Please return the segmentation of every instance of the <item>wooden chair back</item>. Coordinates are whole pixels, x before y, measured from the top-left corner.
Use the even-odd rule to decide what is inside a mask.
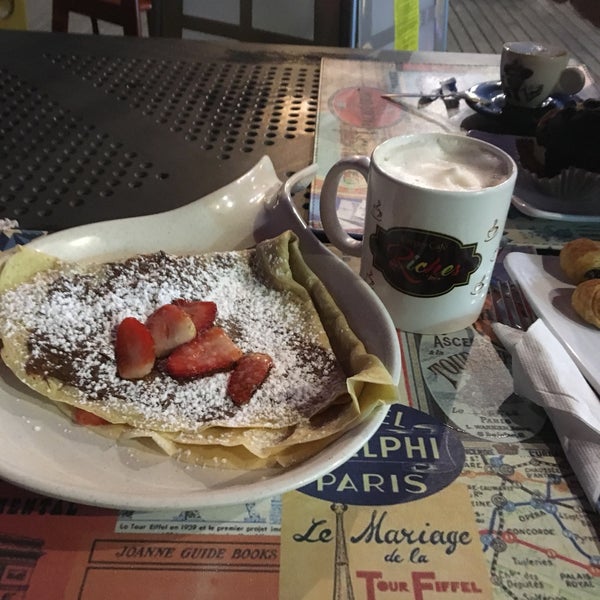
[[[122,26],[124,35],[135,36],[142,36],[141,13],[151,10],[151,0],[53,0],[52,11],[52,31],[59,32],[68,32],[69,16],[71,12],[91,17],[93,33],[99,34],[98,21],[104,21]]]

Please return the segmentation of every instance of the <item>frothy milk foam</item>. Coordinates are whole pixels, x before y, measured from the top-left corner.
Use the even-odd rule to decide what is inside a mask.
[[[565,49],[555,46],[549,46],[530,41],[522,41],[518,42],[508,42],[504,45],[509,50],[516,53],[534,56],[547,56],[552,57],[563,56],[567,53]]]
[[[451,191],[470,191],[497,186],[509,177],[509,167],[506,162],[492,151],[482,150],[480,145],[472,145],[469,140],[438,138],[432,136],[429,140],[418,139],[405,143],[381,148],[376,160],[379,168],[394,178],[416,186]]]

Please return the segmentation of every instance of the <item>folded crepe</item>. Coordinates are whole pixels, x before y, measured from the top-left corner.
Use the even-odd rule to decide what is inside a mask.
[[[305,264],[295,234],[288,232],[248,250],[179,257],[162,252],[135,256],[123,261],[92,264],[69,264],[25,247],[8,259],[0,273],[0,335],[3,361],[26,385],[70,411],[77,407],[98,416],[113,424],[97,428],[118,437],[150,439],[168,454],[198,464],[249,469],[293,464],[314,454],[365,418],[378,404],[398,401],[398,388],[379,359],[366,351],[321,281]],[[215,301],[218,310],[216,324],[224,329],[243,352],[265,352],[273,358],[273,369],[248,403],[238,407],[226,396],[227,372],[180,381],[156,367],[151,374],[139,380],[123,380],[117,373],[114,345],[116,325],[131,315],[143,322],[155,309],[176,299]]]

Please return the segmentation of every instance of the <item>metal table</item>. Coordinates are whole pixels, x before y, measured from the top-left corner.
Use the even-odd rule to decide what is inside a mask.
[[[286,51],[278,47],[249,51],[242,48],[178,40],[121,38],[38,33],[4,32],[0,33],[0,104],[2,115],[0,130],[0,217],[17,219],[23,227],[54,230],[89,222],[157,212],[188,203],[233,180],[257,162],[262,155],[269,154],[281,176],[310,164],[317,114],[320,55],[310,49]]]

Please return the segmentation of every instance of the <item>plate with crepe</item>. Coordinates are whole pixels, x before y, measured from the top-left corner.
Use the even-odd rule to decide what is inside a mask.
[[[551,331],[561,342],[595,391],[600,395],[600,355],[597,350],[600,345],[600,330],[580,318],[571,305],[571,297],[575,286],[568,281],[560,266],[558,256],[544,256],[515,252],[511,252],[504,258],[504,264],[509,274],[520,286],[535,312],[545,323]]]
[[[261,262],[257,248],[266,247],[267,263],[273,257],[276,275],[292,263],[307,275],[302,284],[327,301],[315,300],[315,308],[326,311],[319,317],[329,338],[328,318],[342,316],[365,349],[385,371],[383,386],[366,402],[359,390],[356,417],[323,441],[311,446],[320,433],[318,425],[335,423],[339,410],[335,405],[320,412],[312,428],[291,427],[289,439],[300,431],[309,452],[290,462],[275,454],[276,463],[248,463],[246,450],[255,442],[253,429],[231,427],[219,440],[218,460],[208,464],[189,459],[189,452],[170,455],[168,450],[174,445],[194,443],[182,435],[157,444],[154,436],[139,438],[134,423],[124,422],[136,435],[122,435],[122,426],[107,413],[108,421],[118,428],[118,436],[73,422],[59,407],[74,400],[54,386],[55,376],[47,376],[51,390],[40,394],[27,377],[0,364],[0,476],[30,490],[85,504],[132,510],[185,509],[249,502],[300,487],[331,471],[355,454],[382,424],[390,402],[399,399],[400,353],[396,331],[387,312],[370,287],[316,239],[296,211],[290,194],[310,182],[316,169],[310,166],[283,183],[277,178],[269,157],[265,157],[240,179],[190,204],[164,213],[85,225],[39,238],[22,249],[59,262],[59,276],[51,278],[50,290],[61,295],[78,286],[89,292],[88,270],[110,268],[103,282],[120,278],[129,263],[151,255],[163,266],[175,257],[214,256],[218,269],[246,264],[248,257]],[[109,350],[94,368],[114,370],[114,354]],[[157,399],[155,404],[167,406],[169,416],[179,405],[168,395]],[[269,245],[272,239],[293,239],[294,251],[287,243],[272,254]],[[203,451],[212,452],[220,424],[205,438]],[[11,255],[1,275],[9,278],[8,265],[17,264],[19,278],[23,267]],[[345,359],[338,352],[338,340],[321,338],[331,344],[341,364]],[[230,442],[250,431],[250,444]],[[243,447],[243,452],[228,462],[231,448]],[[150,377],[158,381],[163,376],[162,367]],[[267,411],[262,411],[265,427],[271,427]],[[239,322],[232,322],[231,335],[237,334]],[[69,392],[74,382],[67,378],[64,387]],[[55,318],[65,318],[60,307]],[[282,289],[279,293],[285,298],[290,290]],[[70,310],[77,319],[84,314]],[[162,279],[172,286],[170,276]],[[35,381],[44,383],[42,373]],[[306,316],[296,311],[301,322]],[[275,290],[278,281],[268,283]],[[127,310],[136,310],[136,301]],[[279,444],[284,427],[279,428]],[[226,276],[222,285],[230,285]]]

